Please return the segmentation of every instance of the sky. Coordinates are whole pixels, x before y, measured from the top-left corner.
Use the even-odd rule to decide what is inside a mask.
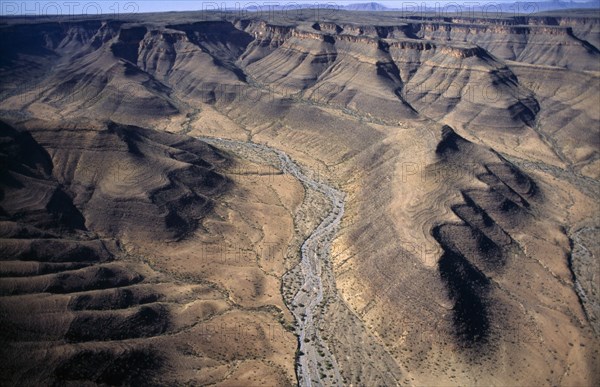
[[[173,1],[165,0],[58,0],[55,1],[10,0],[0,0],[0,15],[4,16],[19,15],[56,15],[107,14],[121,14],[151,12],[180,11],[216,9],[221,10],[237,10],[252,7],[268,10],[269,6],[278,5],[293,9],[296,4],[318,4],[322,7],[328,8],[356,3],[365,3],[369,1],[357,0],[352,1],[338,0],[326,1],[310,0],[227,0],[204,1],[192,0],[177,0]],[[466,4],[481,5],[505,2],[513,2],[518,0],[383,0],[375,1],[386,6],[400,8],[404,5],[423,4],[433,5],[437,2],[441,5],[458,4]],[[530,2],[540,0],[524,0]]]

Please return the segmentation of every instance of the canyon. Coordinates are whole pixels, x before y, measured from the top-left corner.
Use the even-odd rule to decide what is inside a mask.
[[[596,12],[497,17],[404,16],[395,12],[330,12],[317,19],[309,10],[271,15],[198,12],[139,14],[117,17],[0,18],[0,263],[1,385],[57,384],[334,385],[597,385],[600,381],[599,205],[600,187],[600,16]]]

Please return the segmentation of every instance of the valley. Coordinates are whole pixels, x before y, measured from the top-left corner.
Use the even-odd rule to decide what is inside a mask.
[[[356,386],[369,385],[596,385],[600,380],[598,249],[600,178],[600,17],[597,13],[508,16],[407,17],[398,12],[339,11],[316,17],[310,12],[272,15],[198,12],[133,14],[115,20],[108,17],[0,19],[0,179],[0,322],[3,327],[0,384],[139,384]]]

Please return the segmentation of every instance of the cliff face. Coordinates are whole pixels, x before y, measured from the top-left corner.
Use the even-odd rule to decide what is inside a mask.
[[[454,42],[467,41],[476,44],[502,59],[522,62],[537,65],[546,65],[563,67],[576,70],[598,70],[597,64],[598,50],[592,45],[579,39],[574,35],[572,27],[544,24],[544,23],[525,25],[499,25],[465,24],[442,24],[429,23],[421,25],[416,33],[420,38]]]
[[[500,19],[438,18],[406,19],[398,24],[364,25],[341,20],[312,23],[295,22],[279,23],[257,19],[238,19],[177,24],[148,24],[119,21],[95,21],[44,23],[28,28],[19,25],[2,26],[3,65],[0,70],[4,82],[0,91],[6,100],[5,106],[15,112],[26,105],[32,110],[50,112],[60,118],[59,106],[70,114],[90,114],[96,118],[111,116],[128,123],[132,113],[144,111],[140,118],[151,124],[158,116],[190,114],[186,99],[228,105],[242,94],[260,95],[275,94],[338,107],[392,122],[419,114],[457,126],[475,130],[498,127],[517,133],[536,125],[540,102],[530,87],[535,80],[521,71],[524,78],[515,76],[513,64],[550,67],[560,69],[597,71],[600,52],[583,37],[594,36],[599,27],[596,18],[521,17]]]
[[[73,108],[96,106],[108,113],[123,116],[142,107],[136,105],[140,100],[164,114],[177,114],[182,108],[173,93],[185,98],[191,97],[216,102],[222,97],[232,99],[228,92],[222,93],[218,88],[246,88],[249,80],[288,94],[300,93],[302,97],[385,117],[393,120],[423,110],[446,112],[456,107],[454,103],[438,96],[450,89],[461,90],[475,88],[500,95],[502,108],[528,105],[526,114],[521,108],[493,112],[506,126],[516,128],[531,124],[535,118],[535,102],[500,60],[506,59],[536,65],[548,65],[581,70],[595,70],[600,53],[593,45],[577,37],[565,19],[546,18],[481,19],[432,19],[405,21],[398,25],[376,26],[327,22],[282,25],[260,20],[235,20],[166,25],[162,27],[119,22],[92,21],[77,23],[50,23],[38,25],[24,34],[20,26],[3,27],[3,40],[7,48],[3,61],[20,63],[33,71],[48,66],[60,73],[59,88],[52,82],[39,82],[34,93],[21,98],[30,103],[39,102],[51,105],[77,90],[82,97],[73,102]],[[482,97],[470,102],[485,110],[492,108]],[[381,65],[397,67],[397,75],[390,78]],[[27,51],[22,51],[9,44],[14,39],[20,39]],[[19,73],[14,71],[4,77],[16,80],[12,88],[18,88]],[[592,23],[584,20],[579,23],[592,32]],[[122,107],[128,93],[137,96]],[[463,109],[458,115],[472,114]],[[378,85],[373,90],[364,84]]]
[[[532,74],[533,68],[544,68],[544,73],[564,70],[597,71],[600,55],[594,41],[600,30],[598,20],[594,18],[520,17],[498,19],[421,17],[383,24],[364,24],[342,20],[309,23],[296,21],[276,22],[255,18],[183,23],[140,23],[98,20],[39,23],[26,28],[19,24],[3,26],[0,41],[3,53],[0,74],[5,81],[0,87],[5,107],[16,113],[23,107],[60,118],[60,108],[70,114],[90,115],[94,118],[111,117],[128,123],[132,113],[144,111],[139,118],[150,124],[161,115],[177,116],[194,113],[187,104],[187,99],[225,105],[240,101],[239,95],[280,95],[338,107],[392,122],[419,114],[470,130],[483,130],[498,126],[517,134],[537,125],[541,102],[532,87],[538,81]],[[574,162],[589,159],[587,152],[565,149]],[[586,123],[593,118],[586,112]]]
[[[558,18],[558,24],[562,26],[566,26],[571,27],[576,37],[588,42],[598,49],[600,49],[600,19],[591,17],[587,18],[560,17],[562,18]]]
[[[466,42],[455,43],[444,40],[416,39],[416,34],[423,26],[376,27],[333,24],[291,28],[278,32],[267,24],[252,27],[252,33],[266,38],[250,45],[243,57],[244,71],[261,84],[271,85],[287,93],[299,93],[311,100],[346,107],[392,119],[408,116],[415,111],[426,112],[437,119],[462,103],[455,115],[472,116],[475,109],[484,111],[487,116],[494,115],[508,127],[516,128],[533,122],[537,108],[535,99],[521,86],[508,68],[482,48]],[[449,95],[470,88],[481,94],[469,100],[459,101],[458,95]],[[493,108],[483,93],[498,95]],[[382,70],[393,68],[392,72]],[[455,71],[448,73],[449,67]],[[512,110],[505,108],[515,106]]]

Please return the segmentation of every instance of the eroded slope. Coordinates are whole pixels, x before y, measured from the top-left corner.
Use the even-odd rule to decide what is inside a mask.
[[[233,162],[229,156],[195,139],[114,124],[89,123],[74,127],[37,121],[28,123],[26,131],[2,124],[2,154],[7,167],[2,170],[0,296],[4,385],[95,382],[99,384],[142,383],[244,383],[291,384],[294,378],[292,365],[295,342],[291,333],[285,329],[281,302],[253,255],[257,249],[211,254],[201,246],[183,242],[194,232],[210,238],[209,223],[219,220],[214,204],[225,205],[227,192],[238,189],[222,173]],[[253,276],[247,286],[236,287],[218,267],[245,271]],[[187,261],[187,269],[161,268],[171,259]],[[210,275],[200,275],[202,259],[207,262]],[[192,249],[197,253],[181,257],[183,251]],[[229,240],[227,232],[213,236]],[[272,248],[279,248],[277,240],[272,242]],[[263,195],[264,205],[272,201]],[[248,204],[257,202],[249,196]]]
[[[595,261],[594,236],[598,229],[598,87],[597,19],[591,18],[523,17],[493,19],[424,17],[401,20],[395,14],[350,16],[342,12],[319,21],[227,17],[219,21],[143,20],[35,24],[35,29],[8,25],[3,36],[26,36],[23,46],[9,44],[1,78],[18,80],[3,89],[2,113],[11,117],[103,117],[126,123],[144,122],[155,129],[256,141],[282,150],[348,195],[340,236],[332,246],[336,292],[322,304],[321,335],[337,359],[343,381],[355,384],[582,384],[598,384],[597,288],[584,263]],[[102,231],[102,237],[147,238],[135,221],[121,220],[117,214],[131,214],[175,244],[148,241],[143,248],[162,252],[151,260],[153,269],[170,276],[217,284],[230,316],[246,316],[247,311],[270,305],[263,318],[292,319],[278,293],[282,276],[298,262],[299,235],[306,236],[321,214],[305,204],[324,200],[308,196],[298,212],[302,188],[282,175],[249,172],[256,166],[236,159],[238,168],[228,173],[233,186],[212,175],[210,166],[191,161],[169,135],[117,125],[101,133],[64,128],[64,133],[46,129],[32,132],[59,164],[52,190],[72,196],[68,219]],[[265,360],[260,353],[223,347],[213,354],[190,335],[191,346],[182,359],[209,351],[213,368],[186,376],[207,382],[234,363],[235,381],[252,379],[248,371],[258,364],[262,380],[292,380],[294,336],[287,331],[275,347],[288,357]],[[93,168],[79,168],[69,139],[90,136],[82,149],[93,149],[97,142],[115,145],[117,136],[125,138],[106,161],[115,182]],[[255,247],[274,242],[287,259],[265,260]],[[219,187],[231,190],[224,205],[208,205]],[[117,203],[110,223],[97,214],[110,202]],[[281,289],[290,308],[295,285],[291,279]],[[141,247],[123,242],[123,250],[143,256]],[[243,258],[223,259],[241,248]],[[195,254],[199,246],[210,247],[207,254]],[[43,211],[26,216],[33,218],[51,216]],[[125,165],[111,163],[125,153]],[[17,281],[14,289],[24,292],[27,286]],[[321,363],[319,372],[330,373],[329,365]],[[206,184],[195,187],[196,172]],[[286,370],[278,374],[269,360]],[[153,114],[139,116],[150,105]],[[71,184],[72,176],[86,183]],[[35,78],[35,84],[17,82]]]

